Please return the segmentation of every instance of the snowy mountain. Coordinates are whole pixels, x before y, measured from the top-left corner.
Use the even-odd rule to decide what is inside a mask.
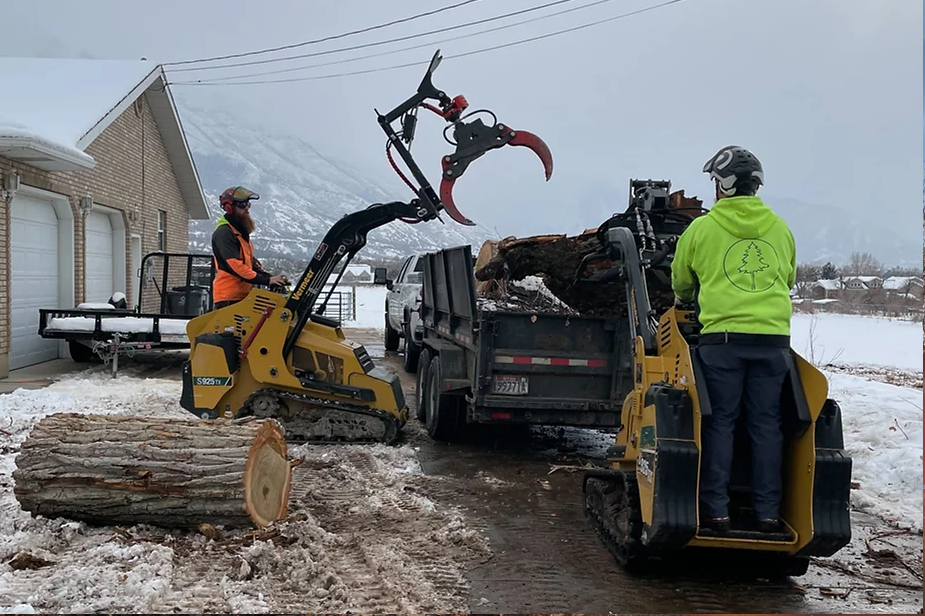
[[[364,208],[373,203],[409,198],[408,190],[389,188],[345,162],[326,155],[301,138],[252,120],[252,116],[178,99],[181,115],[202,182],[214,212],[213,221],[192,221],[190,225],[190,250],[207,251],[215,219],[221,215],[217,205],[218,194],[228,186],[242,184],[262,195],[252,214],[259,224],[253,242],[260,258],[308,259],[332,224],[344,215]],[[917,266],[920,262],[921,241],[916,220],[892,221],[876,217],[878,212],[855,214],[830,205],[809,204],[793,198],[761,194],[767,203],[788,222],[796,238],[799,262],[847,263],[853,251],[870,252],[887,266]],[[413,225],[397,221],[368,233],[368,245],[358,254],[358,258],[400,258],[416,252],[471,243],[475,252],[486,238],[499,236],[488,226],[462,227],[444,216],[445,224],[435,221]],[[600,222],[626,207],[626,188],[622,181],[617,185],[604,178],[579,188],[571,197],[576,211],[600,216]],[[590,223],[562,220],[563,228],[547,232],[574,234],[597,222]]]
[[[852,252],[870,252],[886,266],[921,266],[922,242],[915,213],[907,216],[907,220],[897,221],[879,217],[875,214],[854,214],[833,206],[809,204],[796,199],[763,195],[765,202],[791,226],[796,243],[798,262],[831,262],[837,265],[848,262]]]
[[[409,198],[411,191],[391,190],[365,177],[363,173],[344,162],[327,156],[300,138],[263,125],[237,113],[199,107],[187,101],[177,100],[184,127],[213,215],[212,221],[190,221],[190,250],[207,252],[216,220],[221,214],[217,204],[220,193],[229,186],[244,185],[261,195],[257,206],[250,212],[258,224],[254,239],[255,253],[264,258],[304,259],[311,256],[327,231],[343,215],[363,209],[371,204]],[[356,257],[392,258],[444,247],[472,244],[474,252],[491,233],[485,228],[460,226],[444,215],[445,224],[435,221],[413,225],[395,221],[368,234],[368,243]]]

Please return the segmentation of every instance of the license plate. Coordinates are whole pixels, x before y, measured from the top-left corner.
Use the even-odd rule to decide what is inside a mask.
[[[494,376],[492,383],[492,393],[504,395],[528,395],[528,377],[522,376]]]

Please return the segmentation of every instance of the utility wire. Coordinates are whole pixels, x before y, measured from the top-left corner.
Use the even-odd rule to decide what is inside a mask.
[[[461,2],[434,10],[417,14],[389,22],[326,37],[278,47],[213,57],[163,63],[163,66],[172,66],[207,62],[262,54],[296,48],[342,38],[392,26],[400,23],[404,23],[457,8],[480,1],[481,0],[462,0]]]
[[[270,71],[264,71],[220,77],[201,79],[195,83],[204,83],[224,81],[294,72],[348,63],[390,55],[472,37],[499,31],[514,27],[589,8],[610,2],[615,0],[597,0],[588,4],[570,8],[504,25],[479,31],[406,47],[359,56],[351,58]]]
[[[178,69],[173,69],[173,72],[183,72],[248,66],[321,56],[378,46],[409,40],[491,22],[519,15],[570,2],[576,0],[554,0],[544,4],[519,10],[504,14],[428,31],[369,43],[327,50],[277,58],[266,59],[204,67],[193,67]]]
[[[467,57],[541,40],[618,20],[681,2],[682,0],[668,0],[668,1],[626,13],[576,26],[532,37],[449,56],[445,56],[443,60]],[[219,83],[190,81],[171,82],[167,85],[233,86],[238,85],[257,85],[300,82],[329,79],[375,73],[430,64],[428,60],[342,73],[283,79],[228,82]]]

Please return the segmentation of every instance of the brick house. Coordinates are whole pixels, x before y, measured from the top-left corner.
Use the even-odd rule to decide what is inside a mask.
[[[188,220],[209,218],[206,200],[162,67],[151,62],[70,59],[0,58],[0,76],[9,85],[0,108],[0,305],[0,379],[14,369],[66,356],[66,345],[37,335],[40,308],[70,308],[84,302],[106,302],[115,292],[123,292],[132,306],[142,255],[155,251],[188,252]]]

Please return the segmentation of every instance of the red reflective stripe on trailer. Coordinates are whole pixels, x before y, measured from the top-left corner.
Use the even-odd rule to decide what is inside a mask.
[[[582,359],[554,357],[503,356],[495,356],[495,363],[506,364],[535,365],[570,366],[571,367],[606,367],[608,360],[594,359]]]

